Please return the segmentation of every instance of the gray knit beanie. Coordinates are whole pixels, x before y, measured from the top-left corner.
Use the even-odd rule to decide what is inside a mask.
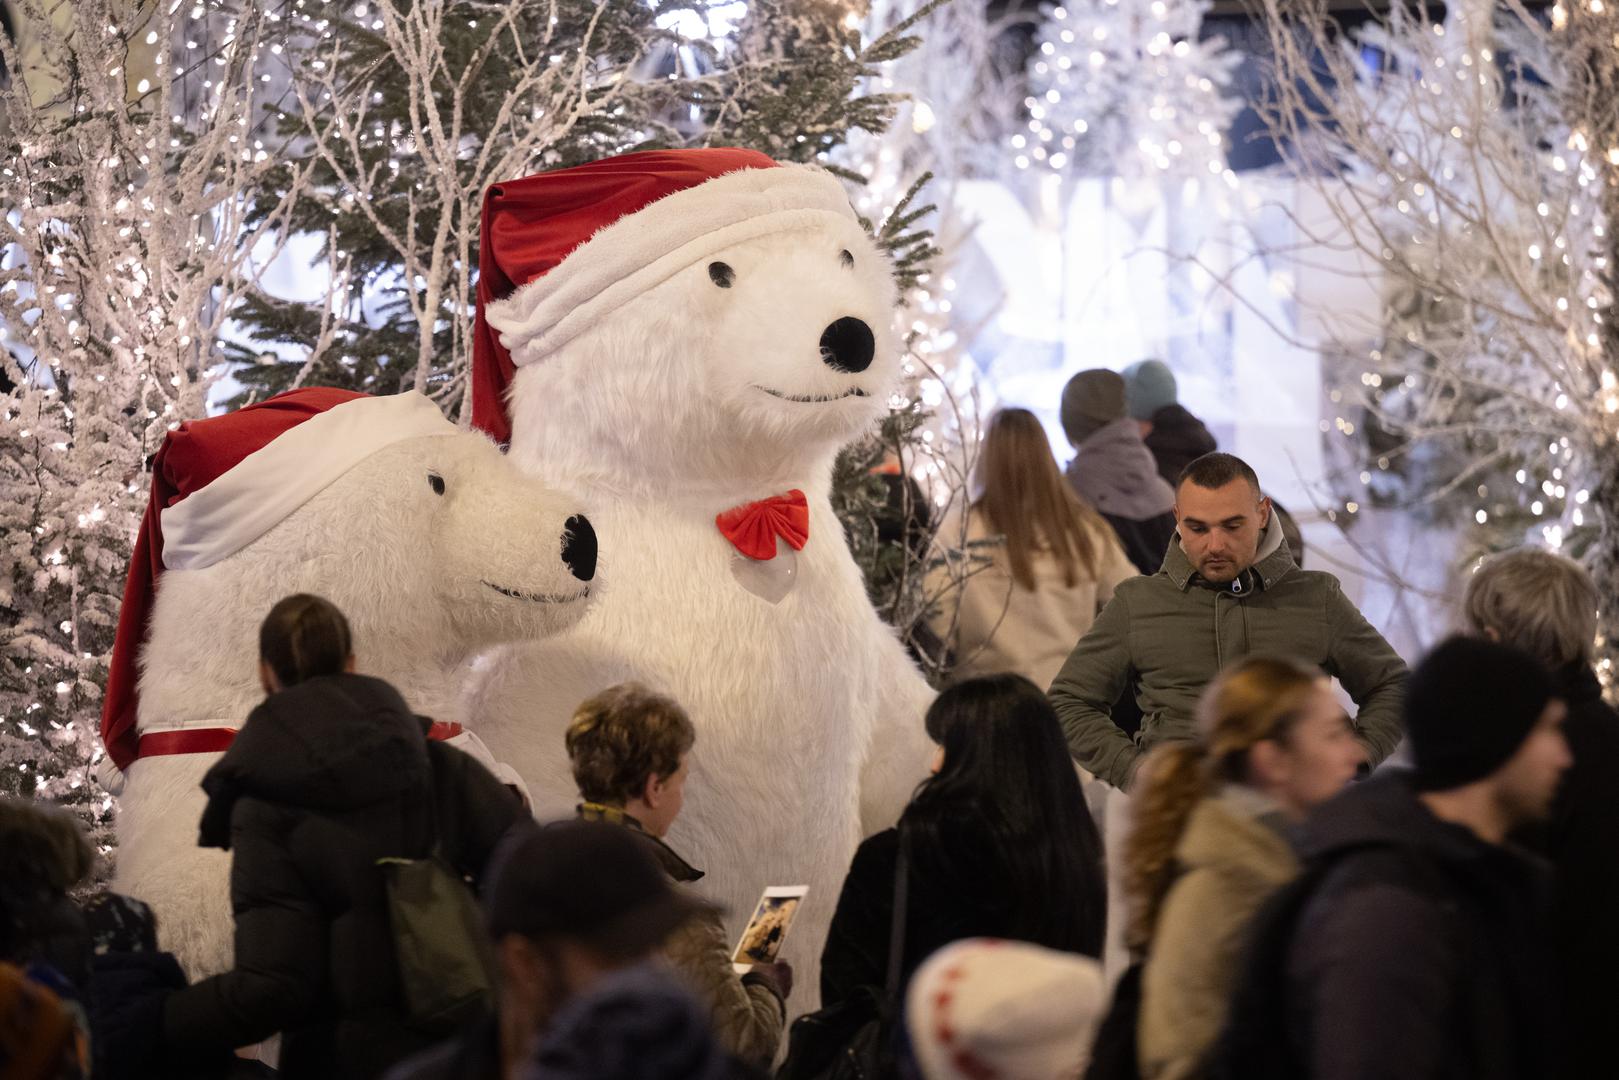
[[[1126,416],[1125,380],[1118,373],[1105,369],[1090,369],[1074,375],[1065,386],[1060,404],[1060,421],[1070,443],[1076,447],[1099,429]]]

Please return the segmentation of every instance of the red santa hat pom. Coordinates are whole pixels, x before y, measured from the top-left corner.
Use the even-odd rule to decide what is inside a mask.
[[[989,939],[965,939],[937,951],[917,971],[907,991],[906,1022],[917,1063],[925,1080],[1042,1080],[1083,1075],[1093,1036],[1108,995],[1099,965],[1090,958],[1024,943]]]
[[[750,238],[785,230],[858,220],[838,179],[811,166],[781,165],[757,151],[729,148],[637,152],[493,185],[486,192],[482,210],[473,369],[473,425],[504,443],[511,437],[504,399],[516,367],[542,359],[652,287],[719,250]]]
[[[138,661],[161,574],[165,569],[190,570],[211,566],[249,545],[366,457],[392,443],[417,436],[454,434],[458,430],[427,397],[415,392],[381,398],[333,388],[296,389],[220,417],[184,423],[166,436],[153,461],[151,491],[127,577],[102,713],[101,738],[111,761],[123,770],[136,758]]]

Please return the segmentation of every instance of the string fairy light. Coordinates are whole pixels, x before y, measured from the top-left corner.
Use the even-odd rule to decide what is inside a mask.
[[[1210,5],[1204,0],[1071,0],[1047,9],[1028,72],[1027,128],[1012,138],[1015,168],[1129,177],[1187,175],[1195,178],[1228,175],[1225,133],[1241,104],[1228,90],[1240,56],[1218,40],[1199,40],[1199,29]]]

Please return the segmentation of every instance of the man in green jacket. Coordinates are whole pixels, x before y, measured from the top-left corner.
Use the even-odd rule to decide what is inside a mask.
[[[1398,744],[1406,665],[1388,643],[1343,594],[1335,576],[1297,568],[1252,468],[1231,454],[1210,453],[1194,461],[1182,474],[1176,495],[1177,532],[1157,573],[1123,582],[1059,672],[1048,692],[1076,760],[1100,778],[1127,791],[1143,755],[1159,742],[1192,738],[1196,703],[1206,685],[1225,664],[1250,652],[1284,655],[1314,663],[1339,680],[1359,708],[1354,727],[1373,765],[1389,755]],[[1111,722],[1111,706],[1132,685],[1144,717],[1134,741]]]

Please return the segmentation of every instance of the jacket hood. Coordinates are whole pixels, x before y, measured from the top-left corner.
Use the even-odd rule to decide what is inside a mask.
[[[1137,422],[1126,417],[1109,423],[1084,440],[1076,449],[1076,456],[1067,467],[1066,474],[1075,490],[1102,514],[1136,520],[1157,517],[1171,511],[1174,504],[1174,491],[1158,472],[1156,461],[1141,439]]]
[[[1187,869],[1207,867],[1235,867],[1279,884],[1291,878],[1298,871],[1298,862],[1287,836],[1286,822],[1278,806],[1259,793],[1229,784],[1220,794],[1199,803],[1190,816],[1175,852],[1176,861]]]
[[[1260,539],[1252,569],[1260,588],[1269,589],[1298,568],[1285,539],[1278,515],[1274,507]],[[1181,544],[1178,529],[1166,553],[1161,571],[1168,574],[1178,589],[1185,590],[1194,578],[1195,569]]]
[[[432,774],[426,746],[426,721],[413,715],[399,693],[386,682],[368,676],[346,673],[315,678],[271,695],[252,712],[231,747],[202,781],[210,800],[203,816],[202,845],[228,847],[231,811],[238,797],[249,796],[316,811],[341,812],[372,805],[431,784]]]
[[[1390,769],[1359,783],[1316,810],[1301,833],[1300,853],[1309,860],[1360,847],[1384,847],[1411,850],[1451,864],[1470,862],[1489,850],[1489,846],[1466,828],[1439,820],[1420,802],[1406,770]]]
[[[1593,668],[1585,661],[1578,661],[1565,666],[1552,674],[1558,696],[1564,699],[1571,706],[1591,703],[1602,699],[1602,688],[1600,680]]]
[[[1156,410],[1150,419],[1154,428],[1144,441],[1148,447],[1157,452],[1168,452],[1187,456],[1189,460],[1217,450],[1217,442],[1204,423],[1180,404],[1172,404]]]

